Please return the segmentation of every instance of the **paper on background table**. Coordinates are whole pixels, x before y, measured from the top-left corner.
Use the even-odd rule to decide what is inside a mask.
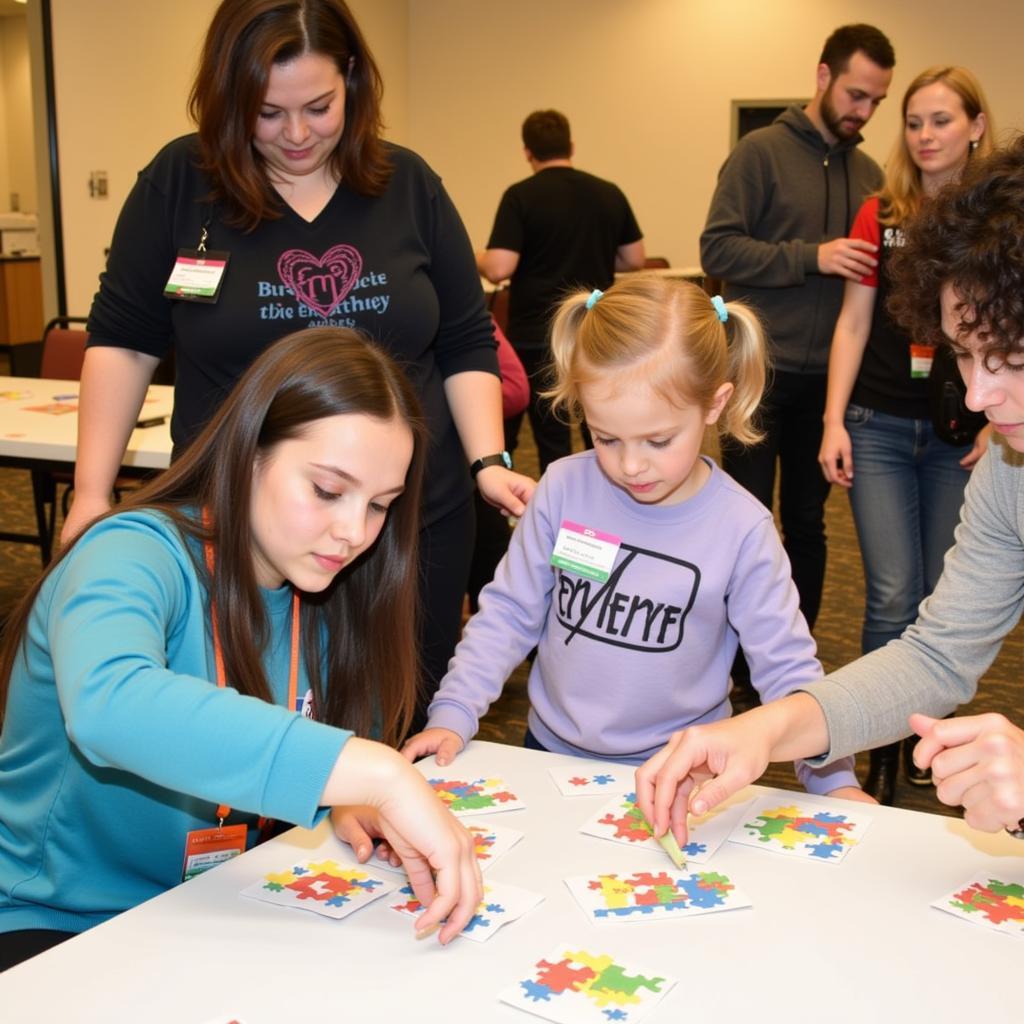
[[[643,1019],[674,985],[676,980],[650,967],[604,952],[594,952],[581,943],[568,942],[560,944],[522,973],[519,980],[498,995],[501,1001],[559,1024],[606,1024],[610,1021],[627,1021],[632,1024]]]
[[[730,877],[714,871],[692,872],[671,870],[597,873],[566,878],[564,882],[590,921],[599,924],[677,920],[698,915],[751,907],[752,903],[736,886]]]
[[[932,903],[932,906],[970,922],[998,932],[1024,938],[1024,873],[1017,874],[1015,878],[1007,878],[1004,871],[1003,878],[993,878],[990,873],[980,873],[945,897]]]
[[[485,776],[472,773],[443,773],[431,771],[425,773],[428,782],[448,808],[457,817],[520,809],[526,806],[501,777]]]
[[[635,801],[635,794],[630,792],[611,800],[581,826],[580,831],[586,834],[628,845],[634,848],[654,851],[667,859],[667,855],[653,835],[653,830],[643,817]],[[742,816],[750,800],[744,799],[737,802],[726,802],[703,816],[690,818],[688,841],[681,849],[688,863],[702,864],[708,861],[726,840]]]
[[[729,841],[790,856],[823,862],[838,863],[861,841],[871,822],[871,816],[859,810],[854,811],[838,810],[835,805],[818,803],[802,794],[793,794],[793,798],[777,796],[759,799],[750,806],[730,836]]]
[[[394,880],[383,877],[363,865],[340,863],[331,859],[303,861],[278,871],[269,872],[256,882],[241,891],[241,895],[281,906],[310,911],[335,919],[343,918],[396,888],[397,884]]]
[[[542,902],[544,898],[543,894],[505,883],[485,881],[484,896],[475,913],[459,936],[477,942],[485,942],[502,927],[520,918]],[[393,895],[389,900],[390,908],[406,916],[417,918],[425,909],[414,894],[410,885],[404,885],[397,891],[400,899],[397,903]]]

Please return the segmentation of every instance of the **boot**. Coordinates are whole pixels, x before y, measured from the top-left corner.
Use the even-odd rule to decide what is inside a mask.
[[[891,806],[894,800],[899,761],[900,743],[894,743],[870,751],[869,773],[863,787],[866,792],[882,804]]]

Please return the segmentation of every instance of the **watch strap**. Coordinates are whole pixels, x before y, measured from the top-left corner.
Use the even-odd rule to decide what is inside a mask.
[[[490,466],[501,465],[508,469],[512,469],[512,460],[510,454],[506,451],[481,457],[472,462],[470,466],[470,471],[471,475],[474,479],[481,470]]]

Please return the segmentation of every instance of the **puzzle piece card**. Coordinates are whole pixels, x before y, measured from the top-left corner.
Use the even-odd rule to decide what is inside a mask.
[[[522,839],[524,832],[504,826],[469,823],[465,826],[474,838],[474,851],[482,871],[487,871],[495,861]],[[401,865],[394,867],[388,862],[372,857],[365,866],[374,870],[380,870],[405,875],[405,869]],[[346,848],[351,849],[346,843]]]
[[[629,874],[596,874],[566,878],[566,885],[590,921],[596,923],[615,923],[672,919],[743,908],[752,906],[751,901],[739,891],[728,876],[713,871],[688,873],[672,870],[645,871]]]
[[[1024,876],[1015,881],[1011,880],[1006,881],[980,876],[961,887],[942,899],[932,902],[932,906],[966,920],[998,932],[1024,938]]]
[[[328,859],[319,861],[306,861],[280,871],[267,873],[258,881],[240,892],[244,896],[283,906],[307,910],[332,918],[341,919],[396,888],[396,882],[379,876],[373,869],[357,864],[344,864]]]
[[[666,855],[660,844],[653,838],[653,830],[644,818],[636,803],[635,792],[631,791],[611,801],[579,829],[583,833],[638,848],[648,849]],[[741,817],[747,804],[742,804],[720,806],[700,817],[690,816],[688,843],[680,848],[688,863],[705,863],[727,839]]]
[[[504,925],[516,920],[537,906],[545,898],[542,894],[529,891],[513,885],[496,883],[485,883],[484,896],[476,912],[459,935],[477,942],[485,942]],[[411,886],[405,885],[398,892],[399,901],[393,901],[389,904],[393,910],[410,917],[418,917],[425,909],[413,893]]]
[[[836,809],[830,805],[817,802],[800,794],[793,794],[793,798],[774,796],[760,799],[748,808],[729,838],[732,842],[802,858],[835,863],[842,860],[853,846],[858,844],[872,821],[871,817],[858,809],[855,813]]]
[[[673,979],[633,962],[621,962],[613,955],[591,952],[571,944],[562,944],[546,957],[538,960],[518,982],[499,994],[500,1001],[559,1024],[607,1024],[611,1021],[626,1021],[633,1024],[648,1015],[675,983]]]
[[[479,814],[520,809],[526,806],[500,777],[477,777],[472,774],[454,774],[446,776],[434,774],[428,776],[428,782],[448,809],[458,817]]]
[[[629,766],[606,762],[593,762],[583,761],[578,765],[560,765],[549,769],[549,774],[562,796],[583,796],[625,794],[635,789],[635,769]]]

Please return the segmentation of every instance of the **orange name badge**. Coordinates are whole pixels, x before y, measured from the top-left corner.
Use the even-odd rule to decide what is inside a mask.
[[[917,344],[910,344],[911,364],[911,378],[915,379],[928,378],[930,373],[935,352],[935,346]]]
[[[230,826],[195,830],[187,832],[182,878],[185,881],[246,851],[247,827],[244,823]]]

